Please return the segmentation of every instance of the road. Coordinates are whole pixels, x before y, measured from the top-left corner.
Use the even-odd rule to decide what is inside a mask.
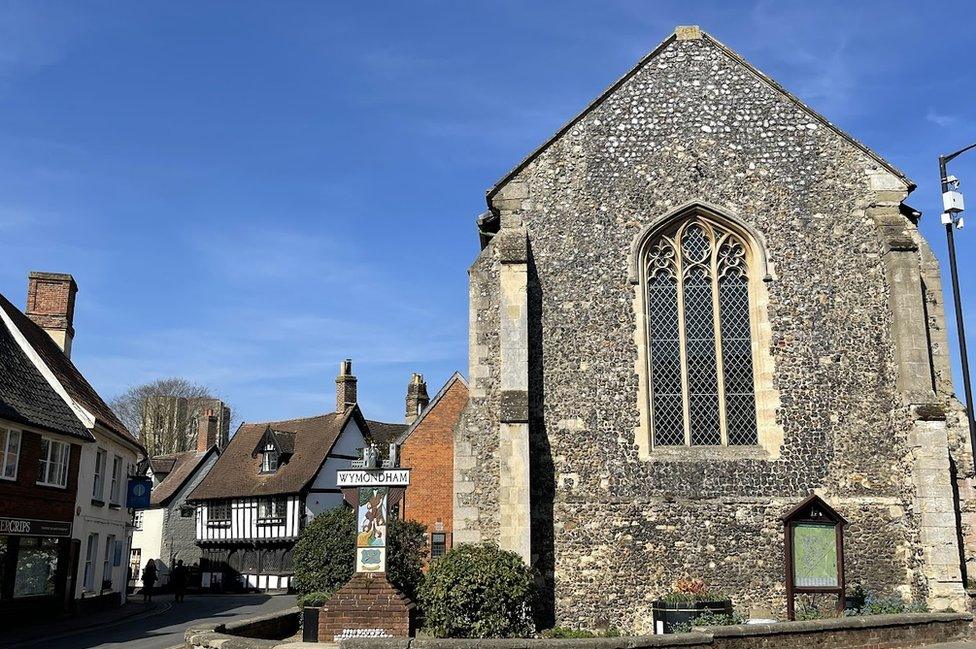
[[[211,621],[229,621],[236,617],[246,617],[285,609],[295,605],[295,597],[291,595],[254,595],[215,595],[187,596],[184,602],[179,604],[172,602],[172,596],[162,595],[156,597],[161,606],[146,615],[135,615],[130,618],[108,623],[92,629],[74,632],[69,635],[39,635],[34,639],[20,642],[12,647],[47,646],[62,649],[104,649],[124,647],[128,649],[167,649],[183,645],[183,634],[188,627]]]

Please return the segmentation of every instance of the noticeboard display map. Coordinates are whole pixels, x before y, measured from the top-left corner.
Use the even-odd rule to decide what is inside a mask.
[[[793,530],[794,583],[797,588],[838,588],[838,569],[837,544],[835,526],[810,523],[797,523]]]

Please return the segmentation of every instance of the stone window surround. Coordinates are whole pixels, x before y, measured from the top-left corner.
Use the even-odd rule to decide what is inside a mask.
[[[766,283],[775,280],[773,265],[767,257],[765,242],[761,235],[728,210],[699,201],[691,201],[651,220],[633,239],[628,264],[628,280],[634,286],[635,340],[638,352],[636,371],[639,379],[638,402],[640,424],[634,435],[640,458],[644,460],[673,460],[698,461],[703,459],[724,460],[747,458],[775,460],[779,458],[784,436],[783,428],[776,422],[776,412],[780,403],[778,392],[773,385],[774,362],[771,353],[771,329],[768,319],[768,294]],[[717,223],[735,233],[749,245],[749,266],[756,271],[749,274],[749,289],[758,446],[732,447],[728,446],[668,447],[653,448],[650,403],[650,372],[647,342],[647,329],[642,258],[648,245],[662,229],[691,216],[699,216]]]

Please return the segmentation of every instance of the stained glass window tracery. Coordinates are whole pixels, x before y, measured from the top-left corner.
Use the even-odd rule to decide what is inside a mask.
[[[696,215],[658,234],[645,249],[643,274],[646,312],[652,436],[654,446],[758,445],[751,323],[749,249],[746,240],[728,228]]]

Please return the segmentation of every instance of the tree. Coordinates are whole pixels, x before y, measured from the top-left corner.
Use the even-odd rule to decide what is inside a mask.
[[[216,399],[209,388],[178,377],[171,377],[133,386],[110,401],[110,407],[131,432],[136,433],[151,457],[163,454],[185,451],[194,447],[196,438],[195,421],[198,414],[192,400],[199,399]]]

